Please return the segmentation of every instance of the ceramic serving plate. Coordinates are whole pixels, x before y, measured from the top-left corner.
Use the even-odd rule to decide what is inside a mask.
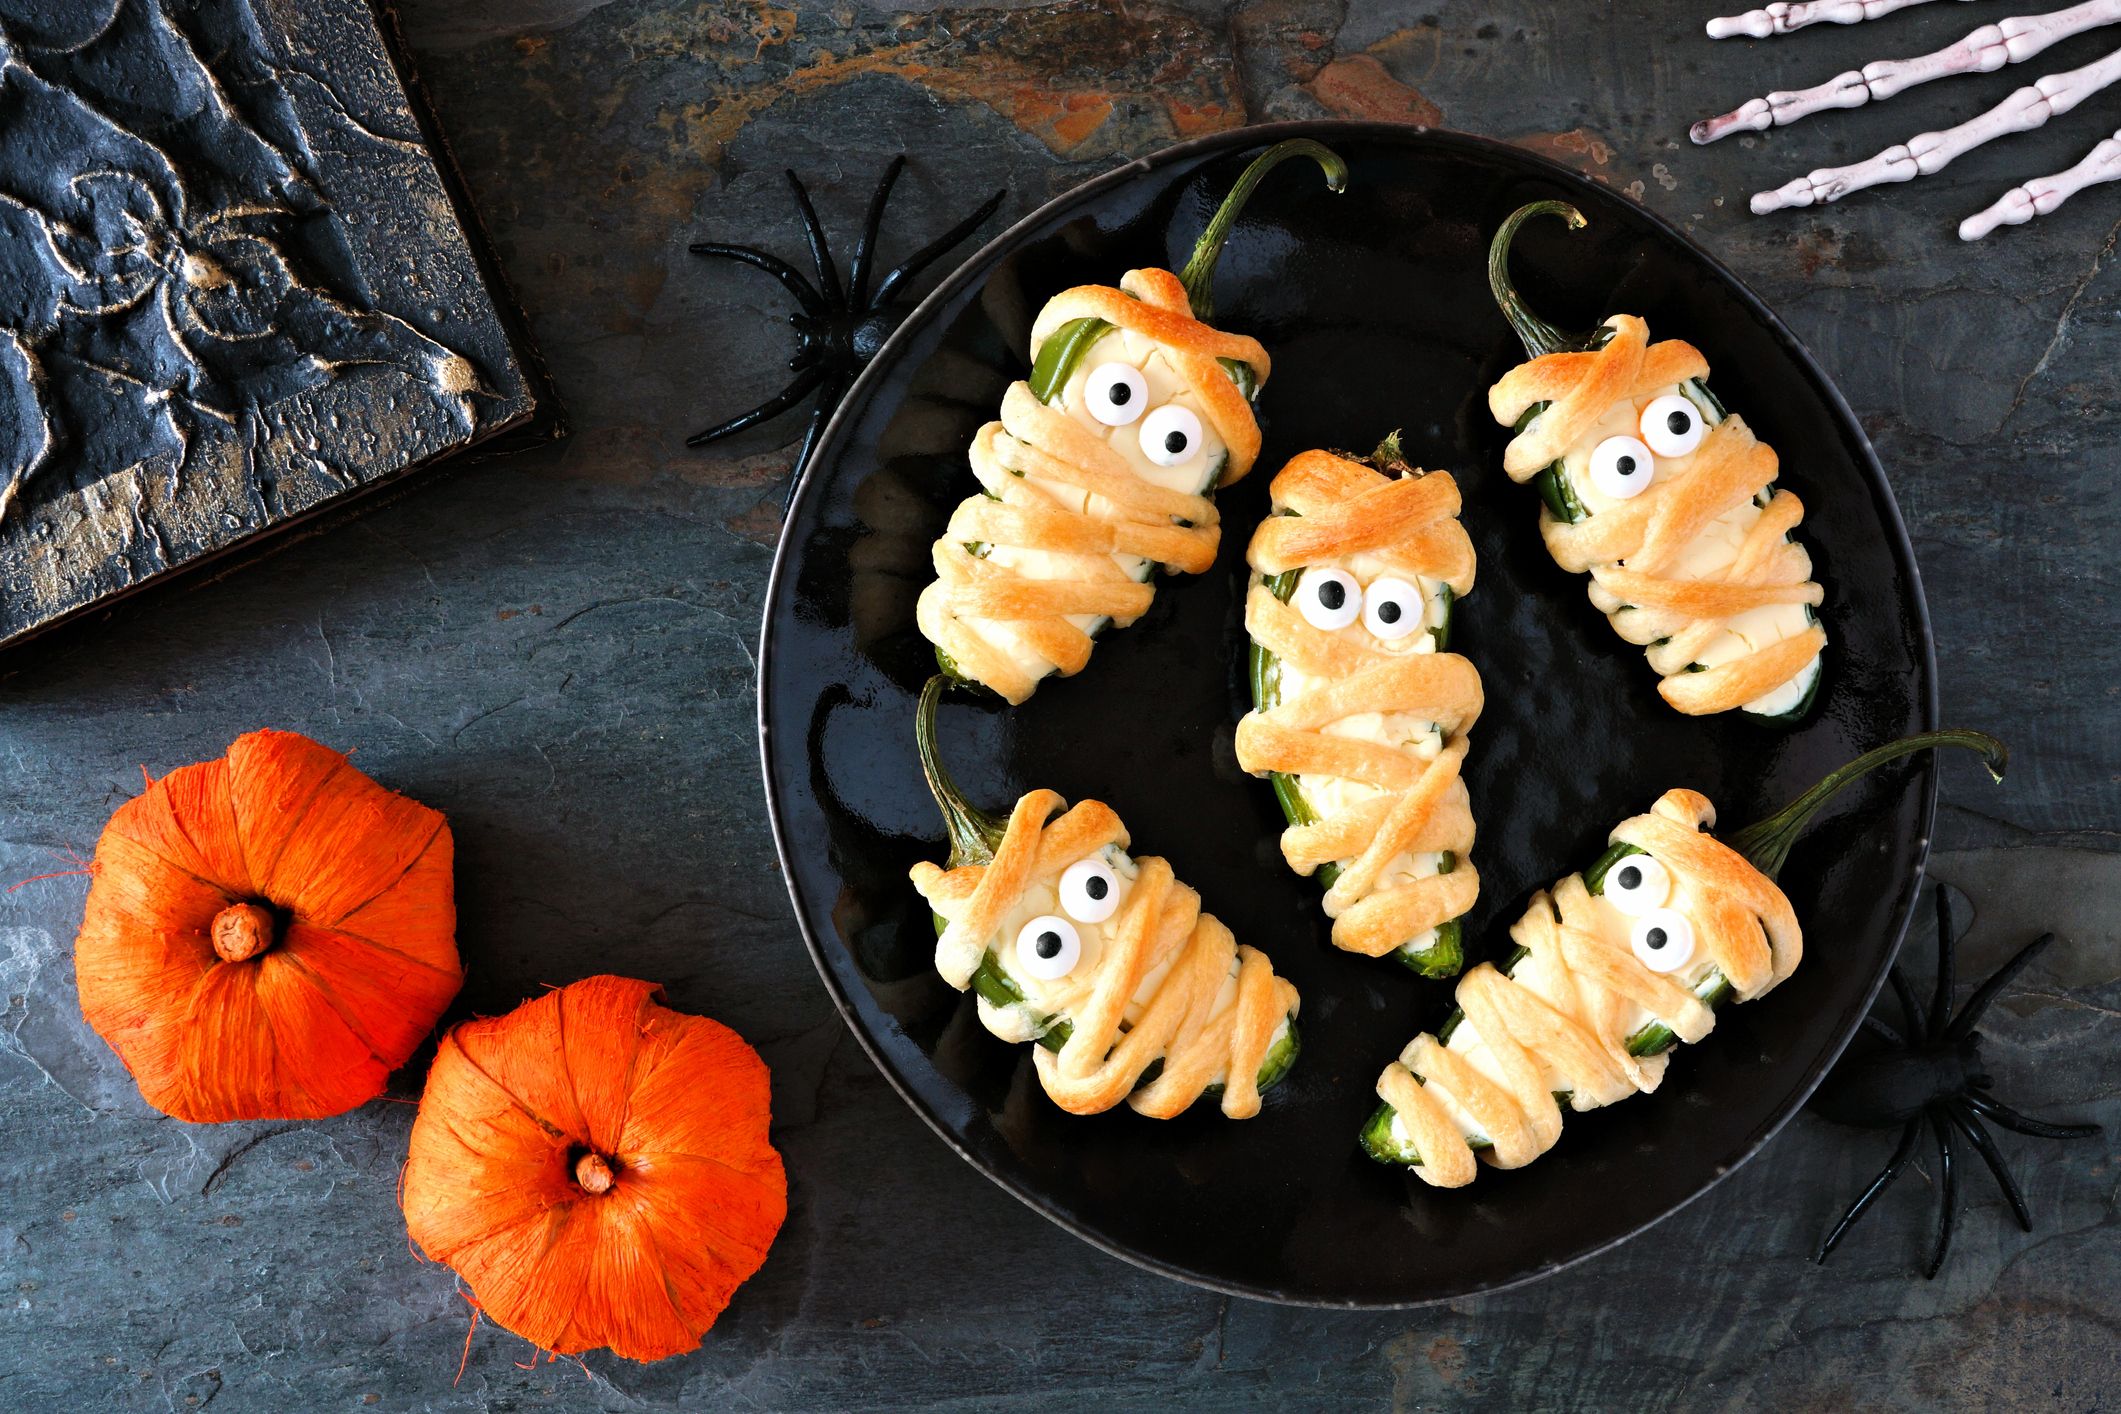
[[[1324,1306],[1389,1306],[1440,1300],[1545,1274],[1656,1223],[1753,1155],[1804,1100],[1860,1022],[1901,937],[1925,857],[1935,781],[1926,758],[1886,769],[1847,793],[1795,850],[1781,878],[1811,942],[1797,975],[1759,1003],[1725,1008],[1711,1037],[1676,1054],[1660,1092],[1569,1120],[1560,1145],[1534,1165],[1444,1192],[1366,1159],[1355,1143],[1381,1066],[1450,1008],[1450,985],[1331,948],[1316,886],[1281,865],[1274,796],[1235,765],[1232,730],[1244,709],[1243,550],[1281,462],[1309,446],[1366,448],[1397,427],[1413,463],[1454,472],[1479,558],[1478,587],[1458,608],[1452,646],[1479,666],[1487,694],[1466,772],[1478,824],[1482,896],[1466,927],[1469,960],[1500,956],[1530,892],[1593,859],[1613,825],[1676,785],[1705,791],[1731,826],[1758,818],[1861,749],[1936,724],[1932,646],[1917,570],[1889,486],[1850,411],[1786,327],[1722,267],[1653,214],[1543,159],[1475,138],[1382,125],[1307,123],[1221,134],[1115,170],[1040,208],[975,255],[919,307],[844,401],[794,501],[768,593],[760,666],[760,726],[768,802],[798,921],[829,991],[880,1068],[945,1141],[1016,1197],[1085,1239],[1152,1270],[1231,1293]],[[1302,1058],[1253,1121],[1230,1122],[1207,1103],[1175,1121],[1065,1115],[1038,1088],[1029,1053],[982,1030],[972,1002],[934,974],[931,916],[906,879],[915,859],[943,857],[941,827],[915,759],[914,700],[936,663],[913,620],[933,541],[973,481],[964,448],[1027,364],[1028,329],[1049,294],[1146,264],[1175,268],[1246,159],[1273,139],[1321,138],[1349,161],[1347,192],[1329,197],[1307,162],[1278,169],[1251,203],[1220,266],[1216,324],[1261,338],[1274,361],[1259,407],[1267,445],[1252,476],[1219,496],[1225,535],[1213,572],[1163,580],[1152,610],[1130,629],[1106,635],[1085,672],[1048,682],[1019,710],[961,691],[942,712],[942,752],[971,798],[999,815],[1033,786],[1108,801],[1130,826],[1136,853],[1158,853],[1302,992]],[[1520,238],[1515,269],[1532,306],[1570,328],[1625,310],[1705,351],[1718,394],[1780,452],[1784,484],[1802,496],[1832,646],[1815,711],[1793,731],[1743,716],[1687,720],[1662,705],[1639,651],[1621,642],[1539,543],[1536,493],[1505,478],[1484,390],[1521,355],[1482,278],[1489,234],[1520,203],[1557,195],[1581,206],[1588,231],[1535,222]]]

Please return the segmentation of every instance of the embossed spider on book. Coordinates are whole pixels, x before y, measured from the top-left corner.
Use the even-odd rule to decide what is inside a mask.
[[[56,5],[0,0],[0,647],[469,449],[507,450],[560,435],[559,409],[389,35],[364,0],[265,6],[250,0],[201,0],[183,7],[101,0]]]

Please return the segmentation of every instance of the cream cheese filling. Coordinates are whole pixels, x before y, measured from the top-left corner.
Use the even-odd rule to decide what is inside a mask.
[[[1520,958],[1509,975],[1514,984],[1523,986],[1567,1015],[1600,1014],[1611,994],[1587,977],[1564,975],[1548,954],[1534,951]],[[1484,1077],[1507,1091],[1504,1073],[1494,1053],[1470,1018],[1461,1015],[1445,1045]],[[1590,917],[1572,916],[1569,922],[1626,948],[1631,919],[1601,894],[1587,895]],[[1450,1093],[1438,1088],[1434,1093],[1453,1122],[1468,1139],[1486,1139],[1484,1128]],[[1631,1001],[1621,1001],[1619,1034],[1627,1038],[1659,1019],[1653,1012]],[[1696,995],[1715,964],[1704,952],[1672,976]],[[1573,1090],[1570,1079],[1549,1066],[1544,1077],[1550,1094]],[[1394,1141],[1403,1147],[1413,1142],[1396,1111],[1389,1126]],[[1654,1083],[1665,1063],[1665,1055],[1637,1058]],[[1579,1112],[1600,1107],[1588,1097],[1572,1094],[1568,1107]],[[1693,916],[1685,906],[1684,887],[1676,882],[1669,905]]]
[[[1053,405],[1111,446],[1140,480],[1165,489],[1204,494],[1219,476],[1228,451],[1201,404],[1168,361],[1161,345],[1133,331],[1113,329],[1087,348]],[[1102,363],[1121,362],[1140,370],[1147,387],[1140,418],[1116,428],[1100,422],[1088,408],[1084,393],[1088,378]],[[1174,403],[1195,413],[1203,428],[1199,446],[1189,458],[1172,466],[1158,465],[1140,447],[1141,420],[1156,408]],[[986,549],[986,557],[1031,579],[1050,580],[1078,575],[1085,556],[994,544]],[[981,637],[1006,652],[1020,671],[1039,676],[1045,671],[1045,659],[1024,644],[1016,624],[992,619],[967,618]],[[1071,485],[1027,478],[1028,489],[1073,511],[1099,518],[1113,513],[1109,500]],[[1139,556],[1117,553],[1104,556],[1134,580],[1147,581],[1155,564]],[[1069,615],[1066,620],[1087,634],[1100,631],[1108,620],[1098,615]]]
[[[1410,713],[1359,713],[1323,727],[1323,734],[1405,749],[1421,760],[1432,760],[1443,750],[1444,738],[1439,725]],[[1442,627],[1446,614],[1441,583],[1418,577],[1413,580],[1423,602],[1423,620],[1415,631],[1396,641],[1381,641],[1366,628],[1361,617],[1333,634],[1386,653],[1433,653],[1438,650],[1434,630]],[[1299,772],[1294,779],[1302,797],[1320,818],[1328,818],[1386,793],[1381,788],[1339,776]],[[1440,873],[1443,853],[1400,851],[1381,870],[1375,887],[1383,889]],[[1358,553],[1333,562],[1364,586],[1392,571],[1381,557]],[[1293,700],[1322,682],[1286,660],[1277,661],[1282,700]],[[1436,943],[1437,929],[1429,928],[1401,944],[1418,952]]]
[[[1691,385],[1674,385],[1653,390],[1638,401],[1618,401],[1561,459],[1572,495],[1592,515],[1622,504],[1621,500],[1602,493],[1587,474],[1591,455],[1599,443],[1612,436],[1638,437],[1642,409],[1659,396],[1682,394],[1699,409],[1706,424],[1719,420],[1713,408],[1697,395]],[[1766,605],[1734,616],[1695,656],[1707,668],[1734,661],[1775,643],[1802,634],[1813,621],[1808,608],[1800,604]],[[1710,522],[1681,552],[1671,569],[1672,578],[1709,579],[1730,566],[1763,507],[1748,501]],[[1804,697],[1821,668],[1816,657],[1802,673],[1760,697],[1741,705],[1745,711],[1775,716],[1793,709]],[[1691,467],[1694,452],[1678,458],[1657,457],[1654,481],[1676,475]]]
[[[1027,887],[988,947],[1008,979],[1023,994],[1024,1002],[1003,1007],[978,997],[978,1012],[989,1032],[1009,1042],[1032,1042],[1042,1034],[1045,1017],[1071,1017],[1092,998],[1101,961],[1109,944],[1104,930],[1122,916],[1140,870],[1133,858],[1116,846],[1107,846],[1099,855],[1112,870],[1118,887],[1114,913],[1102,924],[1071,919],[1081,943],[1077,963],[1065,977],[1043,980],[1017,962],[1016,947],[1025,925],[1041,915],[1064,914],[1054,880],[1038,880]],[[1138,982],[1122,1015],[1123,1028],[1131,1028],[1142,1016],[1185,947],[1184,941],[1153,963]],[[1211,1025],[1236,1005],[1241,959],[1234,956],[1208,1016]],[[1286,1036],[1290,1019],[1285,1014],[1268,1050]],[[1215,1083],[1225,1083],[1227,1075],[1219,1073]]]

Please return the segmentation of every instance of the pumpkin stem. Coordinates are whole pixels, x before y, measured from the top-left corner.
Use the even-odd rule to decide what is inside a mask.
[[[574,1176],[577,1183],[590,1194],[603,1194],[611,1188],[615,1181],[615,1174],[608,1160],[593,1150],[580,1155],[574,1166]]]
[[[271,948],[277,940],[277,923],[271,909],[256,903],[246,902],[228,906],[213,918],[210,932],[212,944],[217,955],[225,961],[239,962],[251,959]]]

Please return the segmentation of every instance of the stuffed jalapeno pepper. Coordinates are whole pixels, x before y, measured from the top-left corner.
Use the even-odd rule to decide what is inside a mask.
[[[1520,226],[1534,215],[1557,214],[1579,229],[1586,220],[1566,202],[1546,201],[1523,207],[1506,220],[1490,246],[1489,279],[1494,296],[1531,356],[1490,388],[1490,411],[1515,434],[1504,451],[1504,469],[1516,482],[1535,481],[1542,495],[1541,532],[1551,556],[1566,569],[1590,575],[1589,597],[1624,640],[1643,646],[1666,703],[1689,716],[1737,710],[1791,722],[1805,715],[1816,695],[1827,638],[1815,612],[1824,597],[1805,546],[1791,536],[1805,513],[1797,496],[1774,487],[1779,459],[1707,388],[1708,363],[1694,346],[1676,339],[1651,343],[1644,320],[1620,313],[1586,334],[1565,333],[1528,311],[1507,275],[1509,248]]]
[[[1589,868],[1536,895],[1510,933],[1516,948],[1501,967],[1481,963],[1459,980],[1455,1009],[1435,1032],[1418,1036],[1382,1074],[1375,1089],[1382,1103],[1359,1136],[1366,1152],[1378,1162],[1404,1167],[1438,1188],[1465,1186],[1477,1175],[1476,1153],[1503,1169],[1529,1164],[1558,1141],[1565,1111],[1586,1111],[1658,1088],[1673,1045],[1705,1038],[1725,1001],[1755,1001],[1790,975],[1802,958],[1802,934],[1791,904],[1775,882],[1791,844],[1817,809],[1843,786],[1879,764],[1927,746],[1961,745],[1979,751],[1999,781],[2007,758],[2001,743],[1975,732],[1937,732],[1896,741],[1858,758],[1768,819],[1719,842],[1711,802],[1692,790],[1674,789],[1611,832],[1609,848]]]
[[[1220,536],[1212,492],[1247,474],[1261,445],[1252,403],[1270,372],[1270,358],[1256,339],[1210,328],[1212,275],[1226,235],[1251,193],[1274,165],[1299,155],[1319,162],[1334,192],[1345,184],[1345,165],[1325,147],[1300,138],[1271,146],[1247,168],[1202,235],[1183,273],[1144,268],[1126,273],[1117,287],[1078,286],[1050,298],[1033,323],[1031,377],[1007,388],[998,419],[980,428],[968,453],[981,490],[962,501],[931,551],[936,578],[918,598],[917,621],[945,673],[1021,704],[1050,673],[1073,674],[1086,665],[1098,634],[1108,625],[1128,626],[1150,607],[1156,568],[1199,574],[1213,564]]]
[[[1246,555],[1254,574],[1246,602],[1253,709],[1240,721],[1234,745],[1243,770],[1269,777],[1288,824],[1279,843],[1289,867],[1321,882],[1335,946],[1371,956],[1392,955],[1425,976],[1453,977],[1462,966],[1461,917],[1478,898],[1478,875],[1468,857],[1476,832],[1462,773],[1469,729],[1484,705],[1480,677],[1468,659],[1447,651],[1453,606],[1474,585],[1475,551],[1457,516],[1461,497],[1449,473],[1420,471],[1405,464],[1394,435],[1362,462],[1324,451],[1302,452],[1271,483],[1272,511],[1254,533]]]
[[[1260,1110],[1261,1094],[1285,1075],[1299,1052],[1297,991],[1257,949],[1240,945],[1161,858],[1132,856],[1127,828],[1107,805],[1089,800],[1070,807],[1052,790],[1031,790],[1003,822],[969,806],[939,761],[935,738],[936,711],[946,679],[937,675],[922,693],[916,728],[924,773],[944,818],[951,848],[946,867],[920,861],[910,876],[936,917],[936,969],[954,988],[976,992],[979,1019],[992,1034],[1011,1042],[1033,1042],[1037,1074],[1049,1097],[1069,1112],[1092,1115],[1124,1101],[1141,1115],[1170,1119],[1210,1095],[1230,1118],[1249,1118]]]

